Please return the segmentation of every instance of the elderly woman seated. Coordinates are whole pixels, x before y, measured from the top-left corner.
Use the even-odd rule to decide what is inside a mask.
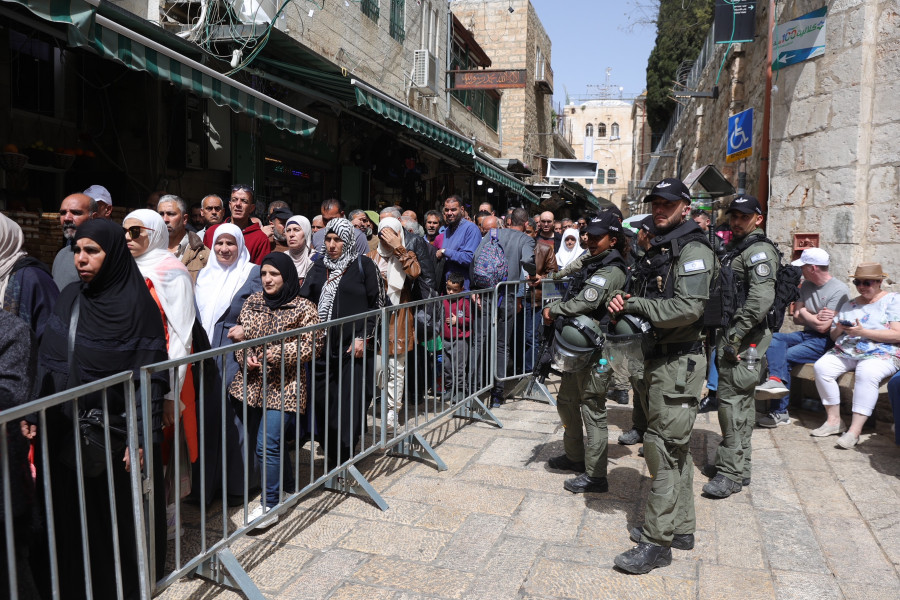
[[[848,301],[839,308],[831,333],[836,345],[815,363],[816,385],[827,414],[826,422],[810,434],[817,437],[843,434],[838,440],[838,446],[848,449],[853,448],[858,442],[863,425],[875,408],[880,382],[900,369],[900,295],[882,290],[882,282],[886,277],[879,263],[861,263],[856,270],[853,281],[859,292],[858,296]],[[840,399],[837,377],[852,369],[856,372],[853,399],[853,413],[849,431],[840,418]]]

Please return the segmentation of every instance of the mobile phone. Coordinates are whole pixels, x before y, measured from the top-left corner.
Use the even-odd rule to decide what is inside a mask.
[[[839,324],[840,324],[845,327],[851,327],[855,325],[854,323],[848,320],[839,320]]]

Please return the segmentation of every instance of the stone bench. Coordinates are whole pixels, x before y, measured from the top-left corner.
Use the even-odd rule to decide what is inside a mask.
[[[813,363],[794,366],[791,374],[792,380],[790,395],[792,404],[799,406],[803,398],[820,398],[815,383],[815,375]],[[892,410],[888,398],[887,384],[891,380],[889,376],[881,382],[878,400],[873,415],[876,420],[890,423],[894,422]],[[852,412],[852,398],[855,381],[855,373],[851,371],[840,376],[837,381],[840,389],[841,407],[841,412],[845,414]]]

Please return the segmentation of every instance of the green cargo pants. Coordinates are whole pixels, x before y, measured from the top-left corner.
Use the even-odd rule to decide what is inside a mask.
[[[645,386],[648,404],[648,429],[644,437],[644,454],[652,480],[646,507],[642,541],[667,547],[671,546],[673,535],[694,533],[696,525],[693,500],[693,464],[690,452],[691,434],[698,410],[699,398],[705,379],[707,362],[703,353],[649,359],[645,364]]]
[[[564,428],[563,440],[566,457],[574,461],[584,460],[587,474],[593,477],[606,477],[608,458],[608,432],[605,396],[610,374],[600,375],[594,373],[593,366],[576,373],[563,373],[557,400],[557,410]]]

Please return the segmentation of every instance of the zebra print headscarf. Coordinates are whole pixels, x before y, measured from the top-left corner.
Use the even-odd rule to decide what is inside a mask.
[[[327,279],[322,290],[318,306],[319,317],[322,322],[330,320],[332,316],[333,306],[339,283],[350,264],[356,259],[358,255],[355,242],[355,231],[350,221],[344,218],[331,219],[325,229],[325,235],[322,243],[318,250],[327,269]],[[337,260],[330,259],[325,249],[325,240],[330,232],[338,235],[344,244],[342,253]]]

